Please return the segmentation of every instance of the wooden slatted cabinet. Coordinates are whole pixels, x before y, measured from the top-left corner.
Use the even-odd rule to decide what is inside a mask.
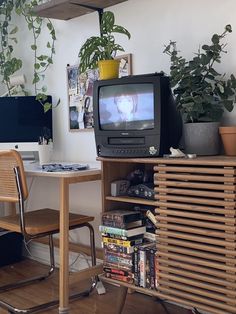
[[[136,203],[148,204],[156,207],[156,212],[158,241],[157,245],[159,261],[158,279],[159,285],[156,291],[135,287],[125,283],[119,282],[123,286],[130,287],[141,292],[159,297],[214,314],[236,314],[236,220],[235,209],[236,175],[236,158],[218,156],[214,157],[191,159],[168,159],[160,158],[114,159],[100,158],[103,166],[103,207],[104,211],[114,208],[117,202],[122,202],[122,207],[127,208]],[[143,200],[125,197],[110,197],[110,183],[125,176],[140,164],[145,167],[152,168],[154,172],[155,194],[156,201]]]

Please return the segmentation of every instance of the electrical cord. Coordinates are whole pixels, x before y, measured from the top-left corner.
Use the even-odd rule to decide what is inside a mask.
[[[25,241],[27,240],[24,238],[23,239],[24,246],[28,254],[33,258],[34,258],[34,257],[30,251],[29,247],[29,243],[34,239],[30,239],[29,241]]]
[[[69,268],[75,264],[79,258],[80,257],[84,258],[84,259],[86,262],[88,267],[92,267],[91,266],[89,262],[90,258],[88,258],[88,257],[85,253],[81,252],[80,252],[73,262],[69,265]],[[70,233],[69,235],[69,239],[73,244],[74,242],[74,240],[72,236],[71,235]]]

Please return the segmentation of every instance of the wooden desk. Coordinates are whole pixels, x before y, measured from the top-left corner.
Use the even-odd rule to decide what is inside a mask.
[[[60,189],[59,193],[60,201],[60,243],[59,256],[60,254],[59,277],[59,314],[65,314],[69,313],[69,188],[70,184],[80,183],[81,182],[95,181],[101,179],[101,171],[98,166],[90,165],[90,169],[85,171],[65,172],[48,172],[42,171],[40,166],[35,163],[26,162],[24,165],[26,174],[29,177],[46,177],[55,178],[60,181]]]

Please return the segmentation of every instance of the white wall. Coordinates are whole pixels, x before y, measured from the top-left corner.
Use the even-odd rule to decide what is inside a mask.
[[[129,42],[125,36],[117,36],[120,44],[124,46],[125,52],[133,54],[133,74],[147,73],[164,70],[167,74],[169,70],[169,57],[163,54],[164,45],[171,40],[177,41],[179,49],[185,57],[192,57],[193,53],[197,51],[200,45],[210,42],[211,36],[215,33],[222,33],[225,25],[231,24],[234,32],[227,37],[227,48],[228,52],[222,59],[222,64],[218,66],[222,73],[236,73],[236,21],[235,17],[236,7],[236,0],[177,0],[130,0],[110,8],[115,13],[116,23],[126,27],[133,36]],[[94,161],[96,157],[94,135],[93,131],[69,133],[68,128],[68,108],[66,74],[66,64],[72,65],[78,62],[77,56],[81,46],[88,37],[99,33],[98,18],[97,12],[67,21],[53,20],[57,32],[56,53],[54,60],[54,64],[48,72],[47,77],[48,92],[53,95],[55,102],[59,97],[62,103],[53,110],[54,118],[54,132],[55,138],[54,145],[55,149],[54,158],[71,161]],[[99,214],[101,210],[100,183],[88,183],[85,187],[79,186],[72,196],[72,207],[75,211],[78,204],[80,208],[96,215],[96,226],[99,222]],[[23,29],[19,50],[22,57],[25,61],[24,72],[29,75],[29,69],[31,65],[30,49],[29,47],[30,41]],[[236,123],[236,110],[234,114],[227,114],[224,122]],[[52,187],[50,184],[45,188],[45,195]],[[55,193],[51,202],[55,202],[57,197]]]
[[[226,24],[231,24],[234,32],[227,37],[227,48],[228,52],[222,59],[222,63],[219,67],[222,73],[236,73],[236,61],[235,57],[236,49],[236,23],[235,18],[236,2],[232,0],[200,0],[196,1],[190,0],[158,0],[130,0],[109,8],[115,13],[116,23],[125,26],[133,36],[129,42],[125,36],[120,35],[116,37],[124,47],[127,53],[133,53],[133,74],[147,73],[164,70],[167,74],[169,70],[169,57],[162,53],[165,45],[171,40],[177,41],[179,49],[186,58],[191,57],[202,44],[210,42],[211,36],[215,33],[221,33]],[[97,12],[67,21],[53,20],[57,33],[56,52],[54,64],[48,72],[47,77],[48,92],[54,96],[54,103],[60,97],[61,103],[54,111],[55,158],[74,161],[79,160],[95,160],[96,156],[94,136],[93,131],[69,133],[68,128],[68,108],[66,74],[66,64],[72,65],[78,62],[78,53],[81,46],[88,37],[99,33],[98,17]],[[28,32],[21,30],[24,40],[21,41],[20,53],[24,61],[24,70],[30,82],[31,77],[30,70],[32,60],[29,47],[31,41],[27,36]],[[232,124],[236,118],[236,113],[226,115]],[[42,46],[45,41],[41,40]]]

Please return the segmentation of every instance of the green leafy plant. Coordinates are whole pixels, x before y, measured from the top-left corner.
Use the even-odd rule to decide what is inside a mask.
[[[14,11],[14,0],[9,0],[2,3],[0,7],[0,70],[1,80],[3,84],[7,86],[8,96],[17,91],[10,89],[10,76],[11,76],[22,67],[22,63],[21,59],[17,58],[13,55],[14,50],[14,46],[17,42],[16,34],[18,30],[17,26],[13,25],[11,21],[12,15],[13,10]]]
[[[212,36],[210,45],[203,45],[195,55],[192,60],[187,61],[186,59],[180,56],[176,46],[176,42],[171,41],[165,48],[164,53],[170,56],[171,65],[170,72],[171,85],[176,98],[177,107],[181,114],[185,123],[192,122],[207,122],[220,121],[223,114],[224,110],[232,111],[236,97],[236,80],[233,74],[227,79],[214,68],[215,64],[221,62],[221,54],[226,52],[225,48],[226,44],[222,42],[228,33],[232,32],[231,25],[226,25],[224,32],[220,35],[216,34]]]
[[[53,62],[53,56],[55,53],[55,41],[56,39],[55,30],[52,23],[50,19],[46,18],[42,18],[35,15],[33,9],[42,1],[34,0],[29,1],[25,0],[16,0],[16,13],[21,16],[24,16],[26,22],[28,26],[29,31],[31,32],[33,41],[32,40],[31,48],[33,52],[33,79],[32,83],[35,91],[36,99],[41,102],[44,107],[45,112],[52,108],[52,104],[47,101],[47,96],[46,94],[47,90],[47,86],[42,83],[45,77],[45,73],[48,68]],[[50,38],[46,43],[45,47],[48,53],[41,54],[39,51],[38,44],[40,41],[40,36],[42,33],[43,26],[45,26],[48,31]],[[57,104],[59,105],[60,99]]]
[[[115,24],[115,18],[113,12],[107,11],[103,13],[101,21],[101,36],[93,36],[86,40],[86,41],[81,48],[79,52],[80,63],[79,68],[82,73],[89,69],[94,69],[98,67],[98,61],[103,60],[107,60],[114,59],[115,55],[116,55],[117,51],[124,51],[123,47],[115,43],[115,38],[113,33],[120,33],[126,35],[130,39],[131,35],[127,29],[121,26]]]
[[[32,82],[37,100],[43,105],[45,112],[52,108],[52,104],[47,101],[47,88],[43,81],[45,77],[45,73],[48,68],[53,62],[53,56],[55,53],[55,41],[56,39],[55,30],[50,19],[42,18],[35,15],[33,10],[35,6],[39,5],[42,1],[40,0],[3,0],[0,5],[0,75],[2,75],[2,83],[6,85],[8,91],[8,95],[16,95],[18,91],[17,89],[11,89],[10,82],[10,77],[22,67],[22,60],[13,56],[14,46],[17,42],[16,33],[17,35],[18,28],[11,23],[12,16],[15,12],[20,16],[24,17],[27,24],[28,28],[32,35],[32,41],[31,48],[33,52],[33,78]],[[40,36],[46,27],[49,33],[49,38],[45,46],[47,52],[42,54],[39,51],[39,47],[38,43],[42,41]],[[20,91],[27,95],[28,93],[24,90],[22,86]],[[58,100],[57,106],[61,100]]]

